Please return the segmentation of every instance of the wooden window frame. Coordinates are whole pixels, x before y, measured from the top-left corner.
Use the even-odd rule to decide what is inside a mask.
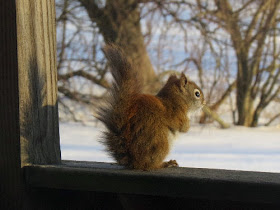
[[[0,0],[0,12],[1,16],[0,29],[0,43],[2,47],[0,61],[0,114],[0,181],[0,188],[7,202],[12,199],[17,199],[23,202],[27,189],[53,189],[137,194],[155,196],[182,197],[182,198],[230,201],[247,203],[280,205],[280,173],[271,173],[208,169],[184,168],[172,168],[146,172],[124,169],[115,164],[105,163],[73,161],[61,161],[58,122],[57,93],[56,50],[55,7],[54,0],[42,0],[38,1],[30,0],[10,1]]]

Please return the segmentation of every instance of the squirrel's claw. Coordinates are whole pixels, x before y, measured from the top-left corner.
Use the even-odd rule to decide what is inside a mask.
[[[178,167],[179,167],[179,166],[176,160],[170,160],[168,161],[163,163],[163,168]]]

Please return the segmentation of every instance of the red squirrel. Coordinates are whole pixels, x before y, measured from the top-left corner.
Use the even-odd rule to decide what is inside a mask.
[[[176,160],[164,161],[170,150],[173,136],[178,132],[187,132],[190,126],[189,123],[188,113],[196,110],[202,108],[205,103],[203,94],[200,88],[193,82],[188,80],[182,72],[180,78],[174,75],[170,76],[166,83],[156,96],[141,93],[142,86],[135,67],[126,58],[121,50],[117,46],[108,45],[103,49],[111,67],[111,71],[114,81],[110,93],[110,98],[105,107],[99,108],[98,115],[98,119],[102,121],[107,128],[101,141],[106,147],[111,156],[117,161],[117,163],[131,169],[149,170],[170,167],[178,166]]]

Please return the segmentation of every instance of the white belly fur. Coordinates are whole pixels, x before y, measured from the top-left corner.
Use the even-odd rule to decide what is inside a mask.
[[[169,130],[168,141],[170,150],[173,146],[174,141],[176,140],[178,136],[178,132],[175,132],[175,134],[170,131]]]

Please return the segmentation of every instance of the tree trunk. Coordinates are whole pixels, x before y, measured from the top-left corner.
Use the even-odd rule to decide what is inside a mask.
[[[120,46],[123,50],[127,58],[132,61],[135,66],[140,73],[139,75],[142,77],[144,84],[148,85],[154,83],[156,76],[152,65],[148,55],[141,30],[140,19],[140,14],[137,1],[133,0],[124,0],[106,1],[106,6],[103,8],[98,7],[94,1],[88,0],[79,0],[85,8],[91,20],[96,23],[106,43],[108,44],[112,43]]]
[[[250,96],[249,94],[245,94],[244,98],[238,98],[238,94],[237,93],[237,97],[238,103],[237,101],[238,115],[238,120],[237,125],[241,125],[249,127],[252,123],[254,114],[253,105],[253,101]],[[238,91],[242,91],[242,88],[241,90]]]
[[[253,109],[252,104],[253,106],[253,100],[251,97],[250,91],[250,87],[252,79],[252,74],[251,76],[250,71],[248,68],[248,64],[246,58],[248,57],[246,53],[240,53],[240,55],[237,51],[238,62],[238,66],[237,85],[237,90],[236,99],[238,114],[238,120],[237,125],[250,126],[252,121],[253,115]]]
[[[253,117],[250,127],[256,127],[258,124],[259,117],[262,110],[256,110],[253,116]]]

